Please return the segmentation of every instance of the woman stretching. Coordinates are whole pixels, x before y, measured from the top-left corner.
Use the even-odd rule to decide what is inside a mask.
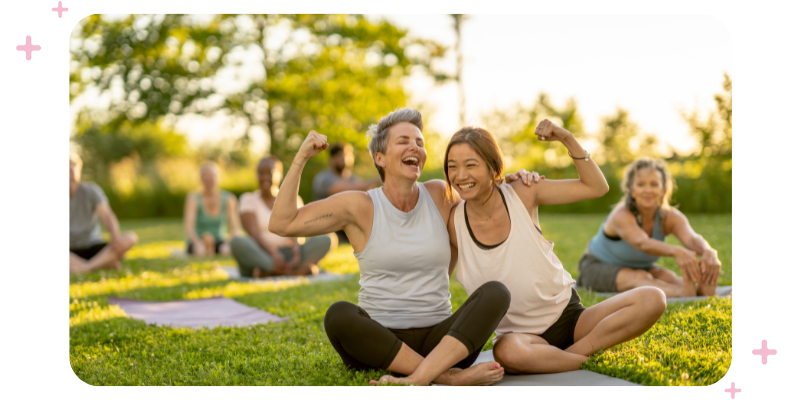
[[[603,222],[579,263],[578,285],[600,292],[622,292],[644,286],[654,286],[663,290],[667,297],[714,296],[721,265],[716,252],[702,236],[694,232],[687,218],[679,211],[669,205],[673,184],[669,170],[663,161],[643,158],[632,163],[626,170],[622,186],[624,197]],[[662,256],[675,258],[683,278],[668,270],[653,264]],[[673,233],[684,247],[664,243],[665,237]],[[699,262],[696,255],[701,255]]]
[[[494,383],[502,378],[503,371],[495,361],[470,367],[506,312],[510,299],[508,290],[499,282],[487,282],[474,288],[474,292],[456,312],[451,314],[448,271],[452,264],[446,224],[453,202],[445,200],[445,183],[436,179],[422,184],[417,182],[427,157],[422,134],[422,116],[417,110],[402,108],[391,113],[369,128],[369,148],[384,186],[367,192],[345,191],[298,208],[296,200],[302,170],[307,161],[328,146],[327,137],[311,131],[294,159],[275,202],[268,230],[282,236],[315,236],[343,229],[353,247],[360,269],[359,305],[338,301],[327,310],[324,323],[326,334],[348,368],[380,368],[408,376],[401,382],[423,385],[433,382],[454,385],[477,385]],[[398,378],[383,376],[382,382]]]
[[[464,201],[453,208],[448,227],[451,244],[456,247],[459,257],[456,278],[470,294],[487,281],[502,282],[512,294],[508,312],[498,325],[493,353],[496,360],[510,373],[553,373],[575,370],[594,353],[632,339],[644,333],[659,319],[666,307],[664,294],[658,288],[640,288],[609,299],[588,309],[584,308],[577,293],[571,287],[574,281],[553,252],[554,244],[544,238],[538,223],[538,206],[569,203],[599,197],[607,192],[608,186],[599,168],[568,131],[544,119],[535,130],[540,140],[558,141],[565,145],[575,161],[580,180],[544,180],[530,187],[521,186],[517,183],[496,185],[504,166],[502,154],[492,134],[481,128],[463,128],[452,137],[445,155],[448,190],[454,188]]]

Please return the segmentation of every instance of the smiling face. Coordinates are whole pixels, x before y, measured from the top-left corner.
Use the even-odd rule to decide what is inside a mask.
[[[666,192],[664,185],[664,178],[661,172],[655,169],[649,168],[643,168],[636,171],[631,189],[631,197],[635,200],[637,208],[644,209],[649,209],[657,207],[661,204]]]
[[[281,181],[283,172],[282,169],[282,165],[276,163],[271,159],[264,159],[259,164],[257,168],[257,176],[260,188],[264,192],[268,192],[272,193],[273,189],[278,187]]]
[[[376,153],[375,158],[376,164],[383,167],[386,177],[392,177],[416,181],[420,176],[422,169],[427,158],[427,153],[424,146],[424,140],[420,130],[413,124],[407,122],[403,122],[393,126],[389,130],[389,138],[385,153]]]
[[[447,174],[450,184],[458,193],[461,199],[468,200],[478,197],[485,197],[492,189],[494,185],[494,178],[495,173],[491,171],[485,160],[474,150],[472,146],[466,143],[459,143],[450,147],[447,157]]]

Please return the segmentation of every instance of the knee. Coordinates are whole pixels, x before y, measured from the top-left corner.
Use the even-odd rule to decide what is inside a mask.
[[[137,244],[138,242],[138,237],[135,232],[129,231],[125,232],[124,236],[131,247]]]
[[[493,304],[503,305],[504,311],[508,309],[511,299],[511,295],[508,289],[503,283],[496,281],[491,281],[484,284],[479,288],[482,297],[488,299]]]
[[[514,351],[510,346],[496,345],[493,349],[493,355],[495,360],[508,372],[512,372],[519,371],[517,367],[521,365],[521,356],[519,351]]]
[[[231,252],[235,254],[236,253],[242,250],[245,245],[246,247],[246,243],[247,239],[241,236],[237,236],[232,238],[230,242],[230,246]]]
[[[330,336],[337,336],[352,329],[352,318],[358,314],[358,307],[351,303],[343,301],[339,301],[330,306],[326,312],[324,320],[324,326],[326,333]]]
[[[665,293],[661,289],[654,287],[642,287],[637,289],[637,302],[642,309],[642,313],[658,319],[665,311],[667,306],[666,297]]]

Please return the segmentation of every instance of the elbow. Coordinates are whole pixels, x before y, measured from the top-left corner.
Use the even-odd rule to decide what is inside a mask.
[[[269,231],[277,235],[282,236],[286,236],[286,232],[281,229],[280,227],[282,224],[276,222],[274,218],[271,218],[269,223],[268,226]]]

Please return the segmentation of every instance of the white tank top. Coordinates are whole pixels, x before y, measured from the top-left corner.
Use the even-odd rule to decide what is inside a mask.
[[[470,295],[483,284],[490,281],[502,282],[510,291],[511,299],[509,310],[496,329],[497,338],[508,332],[518,332],[541,334],[557,320],[569,302],[571,295],[571,285],[575,282],[553,252],[554,243],[546,240],[536,228],[525,206],[512,187],[508,184],[501,184],[499,187],[506,200],[511,226],[509,235],[505,241],[497,247],[486,250],[479,247],[472,239],[464,218],[465,202],[459,204],[454,213],[454,220],[459,256],[456,277]]]
[[[417,183],[419,198],[414,209],[406,214],[392,205],[380,187],[368,191],[374,205],[374,213],[372,230],[367,244],[361,252],[355,255],[359,262],[360,276],[359,305],[375,320],[385,327],[395,329],[421,328],[436,325],[451,315],[448,269],[451,257],[448,232],[436,205],[423,184]]]

